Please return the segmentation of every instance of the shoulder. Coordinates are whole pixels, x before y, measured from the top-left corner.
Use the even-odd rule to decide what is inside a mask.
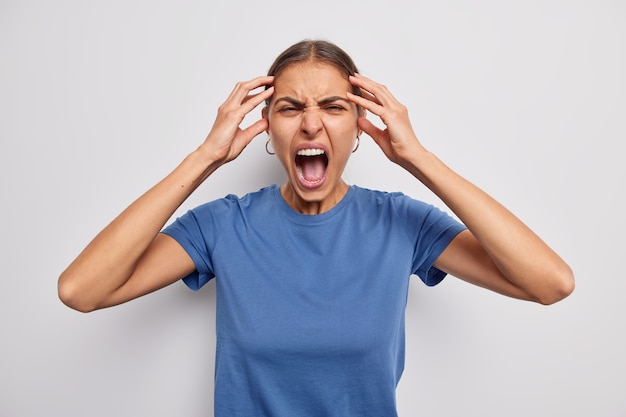
[[[377,190],[367,188],[354,185],[352,187],[355,192],[355,198],[359,201],[372,203],[377,204],[382,204],[393,201],[401,199],[410,198],[401,192],[393,192]]]
[[[253,206],[256,207],[273,200],[275,195],[276,185],[272,185],[253,192],[248,193],[242,196],[239,196],[235,194],[229,194],[221,198],[200,205],[190,210],[190,212],[200,216],[215,214],[223,214],[227,212],[237,211],[241,211]]]
[[[222,229],[224,225],[240,223],[243,219],[254,215],[259,209],[267,211],[271,204],[266,202],[274,198],[273,185],[247,194],[240,197],[234,194],[230,194],[194,207],[175,219],[166,229],[171,231],[177,228],[181,228],[185,230],[202,230],[209,229],[214,231]],[[266,203],[262,203],[265,199]]]
[[[411,197],[401,192],[392,192],[375,190],[354,186],[356,204],[355,206],[360,213],[366,213],[378,218],[384,219],[391,224],[397,224],[399,227],[407,229],[420,229],[428,224],[431,225],[438,224],[444,226],[459,223],[449,212],[434,205]]]
[[[434,208],[432,205],[419,200],[417,200],[401,192],[397,191],[392,192],[388,191],[375,190],[357,186],[352,186],[355,190],[355,198],[358,203],[374,206],[381,208],[385,207],[389,209],[402,211],[411,209],[413,210],[417,209],[421,211],[428,210]]]
[[[278,191],[278,186],[274,184],[260,189],[256,191],[248,193],[240,197],[236,195],[231,194],[226,196],[223,200],[227,201],[231,204],[235,204],[244,206],[248,206],[254,204],[260,204],[275,201],[276,195]]]

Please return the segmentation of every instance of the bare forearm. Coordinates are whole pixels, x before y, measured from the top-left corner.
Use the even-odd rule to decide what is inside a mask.
[[[59,296],[69,306],[82,311],[118,304],[151,292],[170,283],[193,270],[193,262],[180,246],[170,239],[157,234],[175,211],[200,184],[220,166],[235,159],[256,135],[269,128],[266,118],[261,118],[243,130],[240,126],[246,115],[273,94],[273,86],[255,94],[251,92],[257,88],[268,85],[273,81],[273,77],[263,76],[237,84],[229,97],[218,109],[217,116],[210,132],[200,147],[192,153],[170,174],[133,203],[105,228],[61,275],[59,279]]]
[[[547,304],[557,301],[571,292],[574,284],[573,275],[567,264],[534,233],[507,209],[477,187],[454,172],[423,147],[416,136],[409,120],[407,108],[396,99],[385,86],[358,74],[349,78],[352,84],[362,89],[361,96],[348,93],[347,98],[380,118],[386,126],[382,129],[363,117],[358,120],[359,127],[374,139],[388,158],[406,169],[436,194],[459,218],[468,228],[471,233],[462,233],[459,239],[455,238],[437,260],[462,278],[473,283],[514,297],[538,301]]]
[[[502,205],[479,188],[456,173],[448,167],[435,156],[422,148],[416,152],[412,161],[404,164],[407,169],[438,196],[461,220],[480,243],[502,275],[516,287],[524,291],[533,299],[547,303],[553,298],[560,298],[562,294],[571,292],[573,280],[570,268],[555,252],[518,218]]]
[[[175,211],[205,178],[215,170],[215,165],[198,150],[188,156],[174,171],[136,200],[98,234],[61,275],[59,279],[59,290],[62,299],[68,303],[76,303],[77,296],[88,304],[95,303],[122,286],[132,274],[139,259]]]
[[[450,169],[434,155],[426,151],[415,153],[416,158],[409,166],[409,170],[441,199],[459,218],[468,228],[484,249],[505,279],[537,301],[549,303],[554,299],[560,299],[564,293],[569,293],[573,280],[571,270],[565,262],[529,228],[506,208],[479,188]]]

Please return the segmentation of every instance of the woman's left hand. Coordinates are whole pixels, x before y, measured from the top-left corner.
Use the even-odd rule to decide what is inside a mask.
[[[364,117],[360,117],[358,121],[358,127],[370,136],[380,147],[390,160],[406,168],[408,161],[420,152],[425,150],[420,143],[412,127],[409,117],[407,108],[395,98],[385,86],[375,82],[364,76],[358,74],[350,76],[349,80],[351,84],[361,89],[362,96],[358,96],[348,92],[349,99],[369,112],[379,117],[387,128],[381,129]]]
[[[421,145],[414,132],[408,117],[408,110],[385,87],[361,75],[350,76],[350,83],[362,90],[363,97],[348,93],[347,98],[380,118],[386,127],[381,130],[364,117],[359,117],[357,126],[373,138],[390,160],[405,168],[439,197],[469,229],[458,234],[436,260],[434,266],[476,285],[517,298],[536,301],[545,304],[553,303],[567,296],[574,288],[573,274],[568,265],[529,228],[496,200],[449,168],[433,154],[429,152]]]

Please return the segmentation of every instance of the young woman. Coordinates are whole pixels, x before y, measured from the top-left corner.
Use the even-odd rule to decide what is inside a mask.
[[[217,286],[217,334],[215,392],[215,416],[395,416],[395,390],[404,366],[404,312],[410,275],[416,274],[428,285],[436,285],[448,273],[474,284],[516,298],[550,304],[567,296],[574,288],[573,274],[565,262],[505,207],[453,171],[421,145],[412,128],[406,110],[385,87],[359,74],[350,56],[331,42],[305,40],[290,47],[277,58],[267,75],[239,83],[221,107],[207,139],[171,173],[129,206],[87,246],[59,278],[59,296],[69,307],[86,312],[123,303],[183,279],[194,290],[214,278]],[[242,197],[229,196],[197,207],[162,230],[178,206],[219,167],[235,159],[252,139],[263,132],[268,134],[267,152],[275,154],[288,175],[282,186],[272,185]],[[356,150],[363,131],[378,144],[386,156],[428,187],[461,219],[461,223],[436,208],[401,194],[369,190],[345,183],[341,176],[352,152]],[[245,116],[263,103],[262,117],[244,130],[240,126]],[[379,117],[387,128],[379,129],[366,118],[366,113]]]

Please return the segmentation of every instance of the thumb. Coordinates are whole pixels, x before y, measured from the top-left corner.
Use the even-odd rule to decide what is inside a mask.
[[[378,146],[380,147],[384,154],[389,157],[392,153],[392,150],[388,138],[387,130],[380,129],[367,119],[363,118],[359,118],[357,122],[359,128],[373,139]]]
[[[245,146],[250,143],[252,139],[264,131],[268,128],[268,124],[267,119],[261,118],[263,119],[258,120],[254,123],[241,132],[241,135]]]
[[[358,127],[364,132],[371,137],[377,142],[384,136],[384,131],[376,126],[370,121],[364,117],[360,117],[357,122]]]
[[[262,132],[267,130],[269,126],[269,124],[266,118],[261,118],[247,128],[245,130],[246,134],[249,135],[250,140],[251,140]]]

